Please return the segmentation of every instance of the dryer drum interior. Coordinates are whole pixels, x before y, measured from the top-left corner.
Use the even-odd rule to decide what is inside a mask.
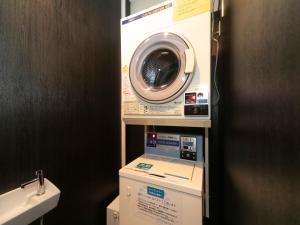
[[[145,101],[152,103],[165,103],[173,100],[181,94],[191,82],[194,62],[194,56],[192,48],[182,37],[173,33],[159,33],[149,37],[140,44],[134,53],[130,63],[129,75],[131,84],[135,92]]]

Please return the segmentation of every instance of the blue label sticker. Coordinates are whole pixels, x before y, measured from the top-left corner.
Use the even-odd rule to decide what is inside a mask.
[[[197,104],[208,104],[208,99],[197,99]]]
[[[161,11],[169,8],[172,7],[172,3],[170,3],[154,9],[153,9],[150,11],[143,13],[131,18],[127,19],[123,21],[122,20],[122,25],[127,24],[134,21],[151,15],[157,13]]]
[[[153,196],[164,199],[165,194],[164,190],[158,189],[153,187],[147,186],[147,194]]]

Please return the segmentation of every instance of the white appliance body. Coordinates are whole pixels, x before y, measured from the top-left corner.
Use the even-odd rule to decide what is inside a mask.
[[[143,155],[121,169],[119,173],[120,177],[120,225],[188,225],[202,225],[202,192],[203,170],[202,165],[189,162],[148,155]]]
[[[119,225],[119,196],[115,198],[106,209],[106,218],[107,220],[106,225]]]
[[[122,90],[122,116],[126,118],[174,118],[187,119],[191,118],[210,119],[210,82],[211,78],[210,74],[211,60],[211,12],[206,12],[178,21],[173,20],[173,1],[167,1],[163,3],[127,17],[121,20],[121,34]]]

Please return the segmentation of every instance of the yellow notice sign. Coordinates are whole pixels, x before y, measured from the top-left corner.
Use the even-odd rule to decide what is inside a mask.
[[[190,17],[203,12],[210,11],[210,0],[174,0],[174,4],[173,8],[174,12],[173,13],[173,17],[174,21],[180,20],[185,18]]]
[[[129,70],[128,66],[126,65],[122,67],[122,73],[127,73]]]

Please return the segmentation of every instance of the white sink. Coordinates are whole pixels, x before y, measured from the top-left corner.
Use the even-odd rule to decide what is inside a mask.
[[[57,206],[60,196],[60,190],[53,184],[48,180],[44,178],[45,188],[45,194],[38,196],[36,195],[37,189],[37,181],[25,187],[24,189],[18,188],[4,194],[0,195],[0,225],[26,225],[32,222],[45,214]]]

